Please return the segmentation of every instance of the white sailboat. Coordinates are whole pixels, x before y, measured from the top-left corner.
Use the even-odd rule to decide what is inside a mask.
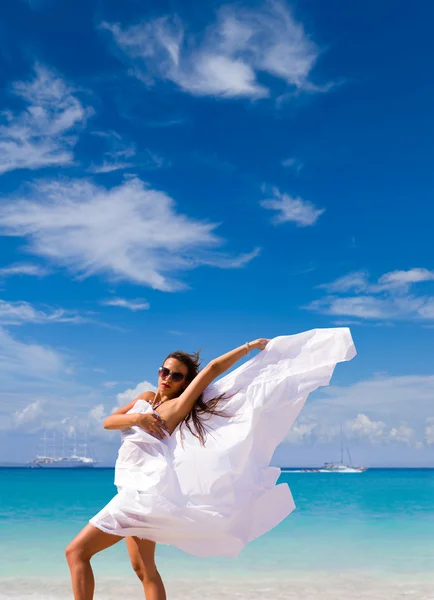
[[[54,432],[52,439],[48,438],[45,432],[41,440],[43,444],[43,451],[33,460],[29,462],[27,466],[31,468],[91,468],[95,466],[96,462],[93,458],[87,456],[87,443],[79,444],[80,450],[77,450],[77,444],[76,435],[74,431],[74,444],[72,453],[67,456],[65,449],[65,435],[63,432],[62,451],[59,456],[56,447],[56,438]]]
[[[323,467],[317,470],[317,472],[326,473],[361,473],[367,470],[365,467],[355,466],[352,465],[352,461],[349,449],[347,443],[345,446],[348,457],[349,463],[344,465],[344,440],[343,435],[342,424],[340,430],[341,435],[340,462],[336,463],[330,462],[324,463]]]

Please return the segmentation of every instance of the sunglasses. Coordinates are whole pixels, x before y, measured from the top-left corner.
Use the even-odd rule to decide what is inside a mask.
[[[171,374],[172,380],[175,383],[181,382],[186,376],[183,373],[170,371],[169,369],[163,366],[161,366],[158,371],[159,375],[163,380],[168,378]]]

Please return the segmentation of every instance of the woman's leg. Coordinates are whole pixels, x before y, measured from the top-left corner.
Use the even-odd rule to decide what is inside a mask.
[[[74,596],[74,600],[93,600],[94,592],[94,578],[90,562],[93,555],[113,545],[123,539],[122,537],[109,534],[103,532],[92,525],[88,523],[66,548],[66,557],[70,570]]]
[[[132,566],[143,586],[146,600],[166,600],[166,595],[164,585],[155,564],[155,551],[156,543],[135,537],[126,537],[126,542]]]

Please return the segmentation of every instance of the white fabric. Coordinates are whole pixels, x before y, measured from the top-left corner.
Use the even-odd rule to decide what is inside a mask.
[[[211,417],[206,423],[213,428],[203,447],[185,426],[178,428],[167,440],[158,440],[136,426],[124,431],[114,474],[119,493],[90,522],[103,531],[122,536],[135,536],[174,546],[197,556],[237,556],[247,543],[268,531],[290,514],[295,507],[289,487],[285,484],[275,485],[281,469],[268,466],[277,445],[284,439],[303,406],[309,393],[317,388],[328,384],[336,363],[349,360],[356,354],[349,330],[345,328],[311,330],[297,335],[277,337],[270,341],[265,350],[206,389],[205,400],[224,392],[231,397],[220,404],[231,417]],[[153,410],[147,402],[138,400],[131,412],[149,412]]]

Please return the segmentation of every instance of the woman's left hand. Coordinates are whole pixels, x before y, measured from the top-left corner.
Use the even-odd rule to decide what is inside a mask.
[[[267,344],[270,340],[265,338],[260,338],[249,343],[249,347],[251,348],[255,348],[259,350],[264,350]]]

